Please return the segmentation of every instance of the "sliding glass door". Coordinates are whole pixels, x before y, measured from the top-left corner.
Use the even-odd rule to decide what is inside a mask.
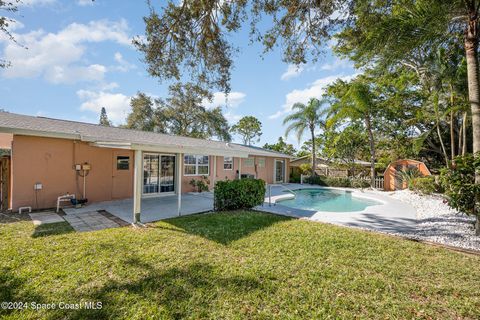
[[[148,153],[143,155],[143,166],[144,170],[143,181],[143,195],[152,195],[166,193],[173,193],[175,190],[175,155],[164,155],[152,153]]]

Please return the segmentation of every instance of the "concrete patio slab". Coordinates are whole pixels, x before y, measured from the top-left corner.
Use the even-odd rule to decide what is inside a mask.
[[[351,189],[352,195],[361,198],[366,198],[379,201],[382,204],[367,207],[365,210],[357,212],[332,212],[305,210],[288,207],[276,202],[278,200],[291,198],[291,194],[285,188],[279,187],[272,187],[272,205],[269,204],[269,197],[265,198],[265,203],[261,206],[256,207],[257,210],[313,220],[318,221],[346,226],[362,228],[392,233],[412,233],[416,231],[418,221],[416,217],[416,210],[410,205],[406,203],[378,193],[366,190]],[[296,184],[286,184],[285,186],[294,191],[298,189],[313,188],[322,188],[318,186]]]
[[[100,230],[111,228],[119,227],[121,225],[111,220],[100,213],[96,211],[90,211],[92,212],[75,213],[67,215],[64,218],[76,231],[81,232]]]
[[[53,212],[40,212],[36,213],[29,213],[29,215],[34,225],[38,226],[39,225],[54,223],[63,222],[65,221],[62,217],[57,214]]]
[[[177,203],[178,199],[176,195],[167,195],[158,197],[142,199],[141,210],[142,208],[141,219],[142,222],[151,222],[178,216],[177,213]],[[129,223],[133,223],[133,199],[127,199],[123,200],[119,200],[93,203],[81,208],[67,208],[63,209],[67,216],[74,214],[79,215],[94,211],[105,211]],[[186,215],[210,211],[213,211],[213,194],[209,192],[197,194],[190,193],[182,195],[181,215]]]

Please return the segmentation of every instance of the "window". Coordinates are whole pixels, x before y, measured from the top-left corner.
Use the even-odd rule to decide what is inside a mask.
[[[265,167],[266,163],[266,162],[265,158],[259,158],[258,161],[258,167],[263,168]]]
[[[208,156],[198,155],[185,155],[184,158],[184,175],[188,176],[189,175],[209,175],[209,158]]]
[[[233,170],[233,157],[224,157],[224,170]]]
[[[244,163],[244,167],[254,167],[254,158],[249,158],[245,159]]]
[[[117,170],[129,170],[129,156],[117,156]]]

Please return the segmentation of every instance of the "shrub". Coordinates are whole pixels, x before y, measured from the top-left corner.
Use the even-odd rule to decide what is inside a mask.
[[[353,179],[352,182],[352,187],[355,188],[367,188],[371,187],[371,182],[370,180],[360,179]]]
[[[311,174],[312,170],[311,171],[312,167],[311,163],[304,163],[299,166],[300,173],[305,175],[310,174]]]
[[[266,189],[264,180],[258,179],[242,179],[240,180],[232,180],[218,181],[215,186],[214,197],[214,206],[216,211],[244,209],[250,209],[258,205],[261,205],[264,201]]]
[[[207,176],[202,176],[201,179],[193,179],[188,183],[191,185],[200,193],[204,191],[208,191],[210,182]]]
[[[310,176],[305,179],[304,182],[308,184],[311,184],[323,186],[327,186],[326,179],[326,177],[316,175],[314,176]]]
[[[337,187],[352,188],[350,187],[359,188],[366,188],[370,187],[370,181],[360,179],[340,178],[336,177],[312,176],[305,179],[305,183],[309,184],[313,184],[323,186]]]
[[[413,184],[415,179],[416,179],[422,176],[422,175],[418,168],[408,168],[399,172],[401,179],[406,182],[407,186],[410,190],[413,190],[414,188]]]
[[[417,177],[413,179],[409,185],[409,189],[416,192],[427,195],[437,191],[438,188],[435,182],[435,178],[432,176],[429,176],[425,177]]]
[[[301,182],[301,178],[299,173],[292,173],[290,174],[290,178],[289,182],[292,183],[299,183]]]
[[[329,186],[334,187],[352,187],[352,183],[350,179],[346,178],[328,178],[327,176],[326,180],[326,184]]]
[[[469,155],[456,157],[453,162],[451,168],[444,168],[441,172],[441,183],[445,189],[445,193],[448,198],[448,203],[450,207],[469,214],[473,214],[477,215],[477,224],[479,220],[478,217],[480,214],[479,210],[480,206],[480,185],[475,183],[475,170],[480,170],[480,155],[476,158],[470,154]]]

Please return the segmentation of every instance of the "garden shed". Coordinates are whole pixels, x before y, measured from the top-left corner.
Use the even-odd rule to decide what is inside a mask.
[[[402,171],[411,170],[417,169],[421,176],[427,176],[431,175],[430,171],[424,163],[420,161],[408,159],[402,159],[393,162],[389,164],[385,171],[384,176],[384,189],[387,191],[401,190],[407,188],[407,184],[402,177]]]

